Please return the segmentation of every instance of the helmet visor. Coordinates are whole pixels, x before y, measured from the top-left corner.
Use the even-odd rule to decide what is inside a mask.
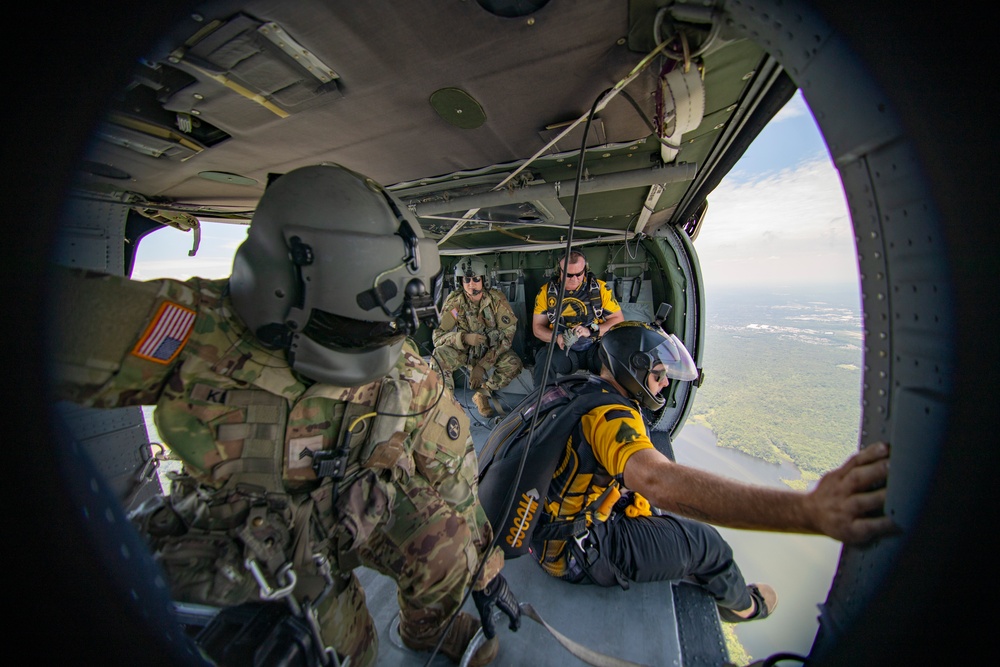
[[[301,333],[325,348],[337,350],[369,350],[387,346],[400,341],[406,337],[406,332],[398,326],[396,322],[377,322],[358,320],[343,317],[314,308],[306,325]]]
[[[652,350],[640,354],[646,357],[647,369],[651,370],[661,363],[668,378],[684,381],[695,380],[698,376],[698,370],[689,352],[681,341],[673,334],[667,334],[667,338],[662,343]]]

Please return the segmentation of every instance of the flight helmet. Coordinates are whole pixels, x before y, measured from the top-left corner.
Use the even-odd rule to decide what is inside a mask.
[[[438,325],[442,277],[436,242],[424,238],[421,228],[409,210],[375,181],[341,166],[329,163],[296,169],[278,177],[267,187],[254,215],[247,239],[236,252],[229,284],[232,302],[237,314],[265,348],[287,350],[291,367],[308,378],[341,386],[358,386],[383,376],[397,363],[404,340],[423,323],[432,329]]]
[[[454,268],[455,283],[456,289],[461,288],[463,283],[463,277],[472,277],[477,275],[482,276],[483,281],[482,285],[484,289],[489,288],[488,279],[488,269],[484,260],[477,256],[471,256],[460,259]]]
[[[599,352],[602,363],[610,370],[617,383],[623,387],[629,395],[650,410],[658,410],[664,406],[666,400],[658,394],[651,394],[646,381],[650,371],[656,364],[663,364],[667,371],[667,377],[679,380],[695,380],[698,376],[698,371],[690,354],[684,345],[675,335],[667,333],[655,325],[637,321],[623,321],[612,326],[601,339]]]

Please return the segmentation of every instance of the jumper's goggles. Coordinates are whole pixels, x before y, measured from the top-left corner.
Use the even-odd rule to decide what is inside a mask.
[[[673,334],[667,334],[667,338],[662,343],[652,350],[633,353],[630,359],[632,367],[639,370],[645,370],[654,375],[658,382],[665,377],[684,381],[697,379],[698,375],[697,368],[690,354],[682,342]],[[655,366],[662,364],[662,369],[652,370]]]

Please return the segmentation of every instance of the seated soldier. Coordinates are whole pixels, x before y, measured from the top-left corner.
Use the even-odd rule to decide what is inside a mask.
[[[489,400],[492,392],[508,385],[521,371],[523,366],[519,357],[511,348],[516,329],[517,320],[503,292],[489,287],[486,264],[480,257],[470,257],[461,260],[455,267],[456,290],[447,297],[443,306],[440,327],[433,331],[432,338],[434,345],[433,355],[440,367],[446,383],[454,391],[453,372],[462,366],[470,369],[469,386],[476,390],[472,399],[481,415],[488,418],[496,414]]]

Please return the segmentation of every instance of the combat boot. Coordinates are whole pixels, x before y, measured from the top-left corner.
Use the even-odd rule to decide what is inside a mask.
[[[486,418],[493,417],[496,413],[489,401],[489,391],[484,389],[479,389],[473,394],[472,399],[478,410],[481,415]]]
[[[456,664],[460,664],[465,651],[469,644],[481,627],[481,622],[467,612],[460,612],[452,623],[438,651]],[[437,644],[440,637],[440,631],[427,635],[426,630],[436,619],[424,618],[408,623],[401,618],[399,629],[402,643],[414,651],[432,651]],[[479,667],[491,663],[496,657],[499,647],[498,637],[494,637],[481,645],[469,662],[470,667]]]

